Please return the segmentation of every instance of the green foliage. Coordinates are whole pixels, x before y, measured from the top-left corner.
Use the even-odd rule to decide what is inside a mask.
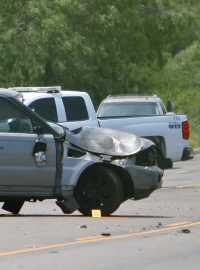
[[[159,88],[165,87],[164,88],[169,90],[173,90],[174,86],[177,88],[190,90],[191,89],[200,87],[200,43],[196,41],[185,49],[181,51],[174,57],[169,58],[168,62],[167,63],[161,72],[160,71],[157,75],[159,74],[159,78],[156,79],[156,83]]]
[[[174,109],[173,111],[179,114],[186,114],[190,124],[190,132],[191,134],[190,139],[190,143],[192,147],[199,147],[200,145],[200,123],[199,119],[200,111],[200,92],[198,88],[196,89],[181,89],[175,88],[171,91],[157,90],[152,93],[159,95],[164,101],[166,105],[168,100],[172,101],[174,105]]]

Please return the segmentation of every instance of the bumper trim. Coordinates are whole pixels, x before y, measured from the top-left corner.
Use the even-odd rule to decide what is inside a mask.
[[[193,149],[189,147],[185,147],[183,151],[182,157],[181,160],[182,161],[188,160],[192,158],[191,154],[193,150]]]
[[[142,199],[147,197],[154,191],[162,187],[162,183],[163,171],[157,167],[156,166],[148,167],[144,167],[133,165],[135,166],[129,166],[125,167],[130,176],[131,177],[134,188],[133,194],[133,198],[136,200]]]

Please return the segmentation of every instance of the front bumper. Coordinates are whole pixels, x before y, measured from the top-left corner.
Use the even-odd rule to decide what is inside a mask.
[[[142,199],[148,197],[153,191],[162,187],[162,183],[163,171],[157,167],[155,166],[147,167],[143,167],[135,165],[131,166],[128,166],[124,168],[129,174],[132,180],[133,185],[134,189],[133,194],[133,198],[136,200]]]

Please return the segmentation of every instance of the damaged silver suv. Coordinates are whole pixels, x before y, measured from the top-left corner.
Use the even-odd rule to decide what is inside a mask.
[[[0,89],[0,200],[3,204],[2,208],[14,214],[18,214],[25,201],[41,201],[47,199],[56,199],[57,205],[61,208],[64,213],[71,213],[78,209],[83,215],[91,215],[91,209],[97,209],[101,210],[102,215],[108,215],[112,213],[126,200],[132,198],[136,200],[146,198],[155,190],[162,186],[162,181],[163,171],[156,166],[155,149],[154,144],[150,141],[131,134],[109,129],[93,128],[85,128],[71,132],[56,124],[44,121],[40,116],[36,114],[18,100],[18,93],[14,91],[6,89]]]

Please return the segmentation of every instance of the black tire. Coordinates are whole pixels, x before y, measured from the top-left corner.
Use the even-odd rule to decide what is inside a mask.
[[[120,205],[123,200],[123,187],[120,179],[117,173],[110,168],[102,166],[93,166],[83,174],[80,179],[75,190],[75,197],[80,207],[79,211],[84,215],[91,216],[92,212],[92,209],[97,209],[101,210],[101,215],[104,216],[109,215],[115,211]]]
[[[164,157],[160,149],[156,148],[156,163],[158,167],[164,171],[166,169],[173,168],[173,164],[172,160],[168,158],[164,158]]]
[[[159,168],[163,170],[165,169],[165,160],[161,151],[157,146],[156,151],[156,163]]]

